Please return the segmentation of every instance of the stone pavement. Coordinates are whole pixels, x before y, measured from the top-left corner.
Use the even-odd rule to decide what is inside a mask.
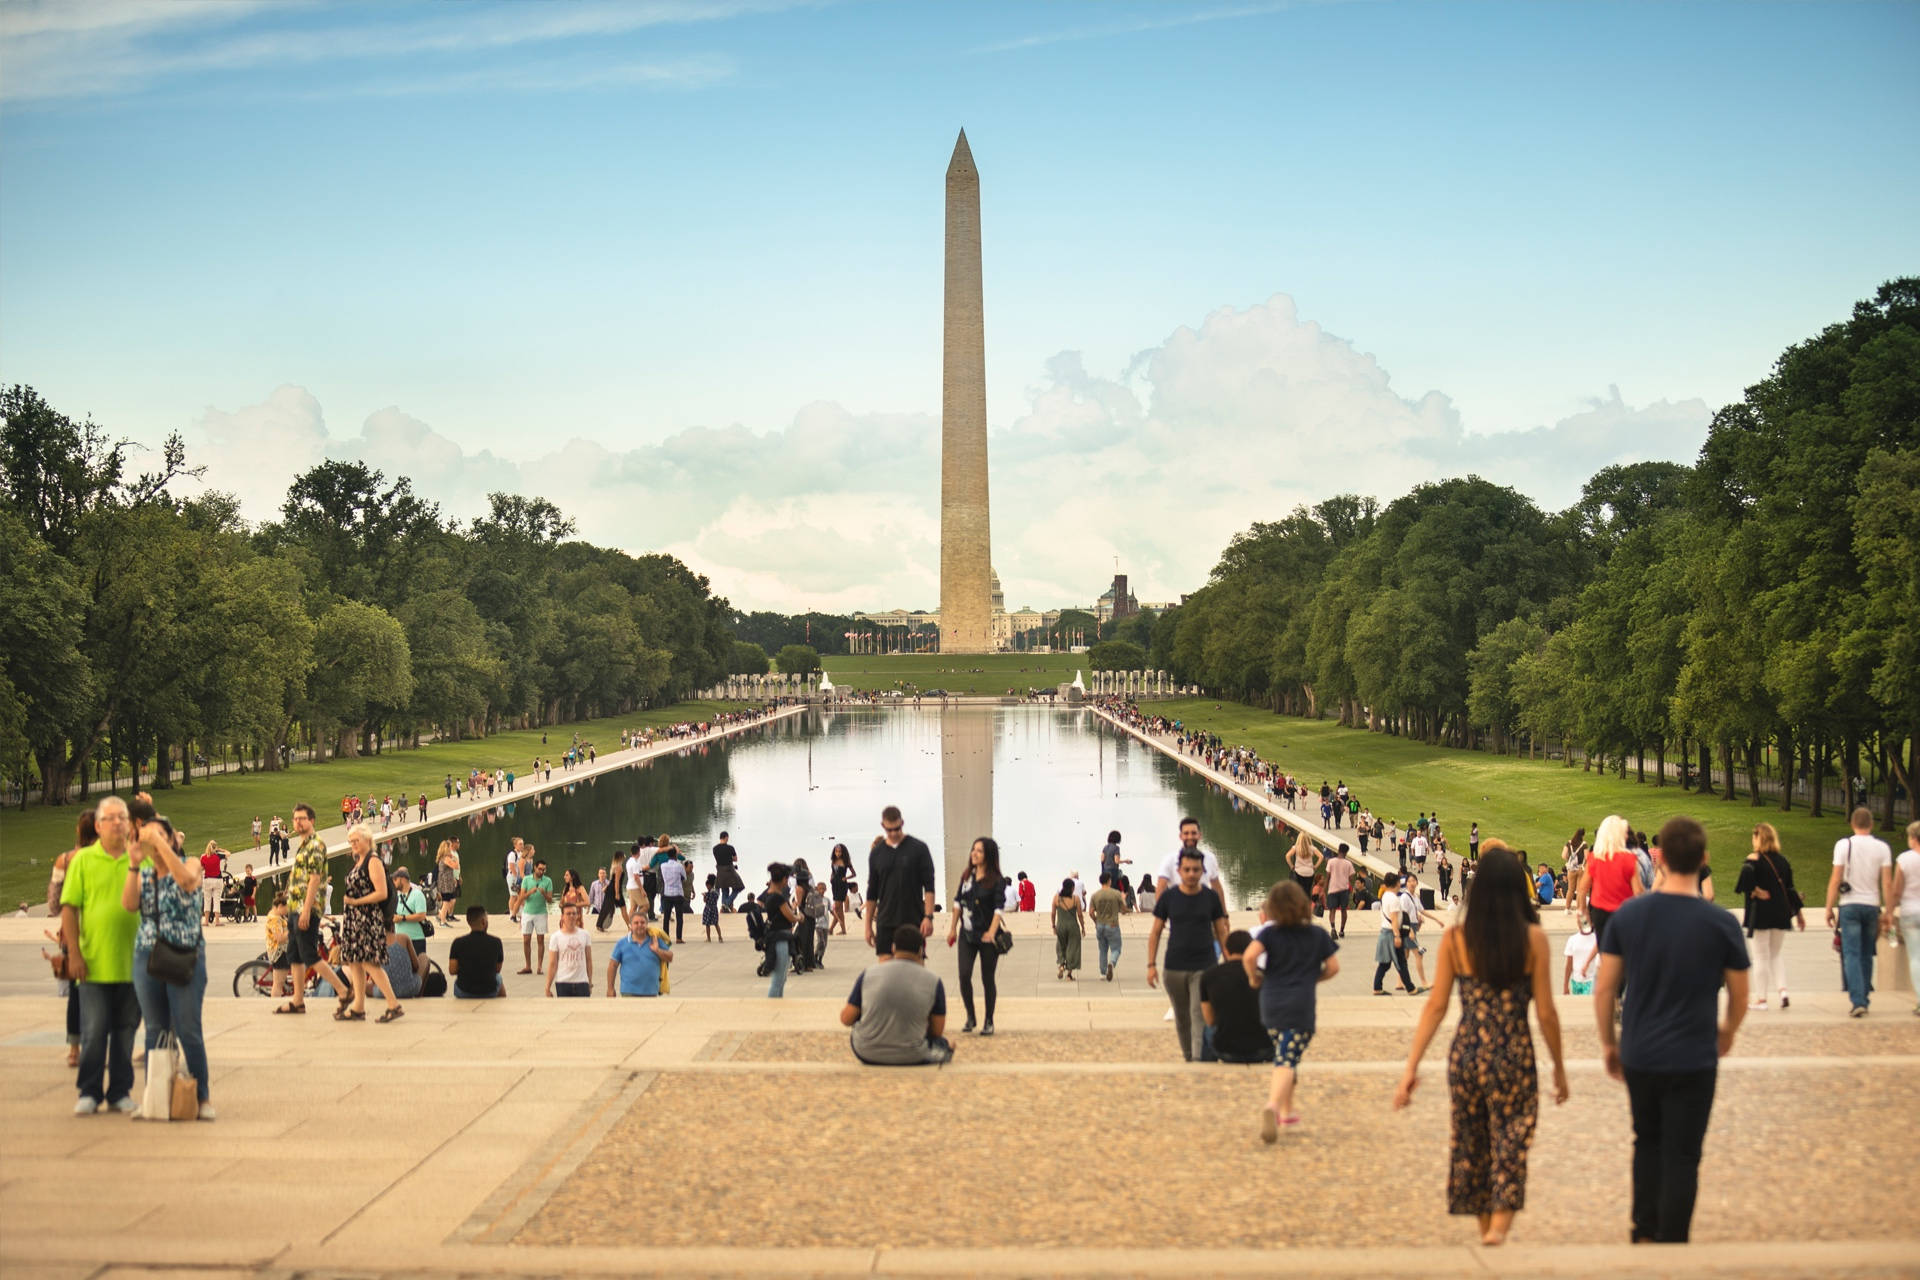
[[[1471,1225],[1445,1216],[1445,1043],[1430,1051],[1414,1106],[1402,1114],[1387,1109],[1418,1002],[1331,994],[1301,1078],[1304,1125],[1271,1149],[1256,1140],[1264,1070],[1179,1063],[1158,995],[1028,977],[1001,1005],[994,1041],[962,1037],[956,1062],[941,1070],[863,1069],[846,1054],[834,1018],[853,959],[844,951],[830,987],[794,982],[810,998],[670,997],[656,1001],[416,1000],[394,1025],[270,1016],[265,1000],[210,1000],[206,1013],[219,1121],[181,1126],[71,1116],[58,1000],[0,998],[0,1275],[15,1277],[188,1273],[334,1276],[571,1275],[1162,1275],[1233,1274],[1891,1276],[1920,1274],[1920,1171],[1912,1157],[1913,1116],[1920,1115],[1920,1020],[1892,1007],[1863,1022],[1845,1019],[1840,998],[1809,994],[1772,1021],[1753,1020],[1723,1070],[1692,1247],[1666,1250],[1623,1246],[1629,1138],[1624,1093],[1599,1070],[1586,999],[1561,1000],[1574,1098],[1562,1109],[1543,1104],[1528,1204],[1506,1249],[1475,1247]]]

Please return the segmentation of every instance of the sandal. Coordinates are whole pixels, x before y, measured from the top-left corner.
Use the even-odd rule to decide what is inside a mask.
[[[396,1006],[383,1012],[375,1021],[382,1023],[387,1023],[396,1020],[404,1015],[405,1011],[402,1006]],[[364,1013],[358,1016],[364,1017]]]
[[[275,1008],[272,1012],[277,1015],[298,1015],[306,1013],[305,1003],[296,1004],[289,1002],[288,1004]]]
[[[342,1005],[332,1016],[333,1020],[342,1022],[352,1020],[353,1015],[348,1007]]]

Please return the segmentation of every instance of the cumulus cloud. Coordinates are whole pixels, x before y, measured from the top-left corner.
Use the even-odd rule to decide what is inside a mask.
[[[990,433],[993,554],[1009,606],[1053,607],[1091,602],[1119,565],[1143,600],[1172,599],[1200,584],[1235,531],[1340,491],[1394,498],[1416,483],[1472,472],[1522,490],[1551,509],[1570,504],[1586,477],[1607,464],[1652,457],[1691,460],[1704,436],[1710,410],[1699,400],[1630,405],[1615,387],[1561,421],[1521,431],[1476,435],[1439,390],[1403,395],[1374,357],[1298,315],[1292,299],[1280,294],[1252,307],[1219,309],[1106,374],[1088,370],[1078,352],[1055,355],[1027,391],[1028,412]],[[638,552],[665,550],[682,558],[741,607],[836,610],[935,607],[938,596],[939,421],[933,413],[855,413],[833,402],[809,403],[782,428],[690,427],[631,450],[574,438],[524,461],[468,452],[451,435],[392,406],[368,416],[357,435],[331,438],[312,395],[284,386],[258,406],[203,415],[188,443],[213,452],[211,482],[247,495],[249,515],[271,514],[291,470],[326,457],[359,457],[414,484],[456,516],[478,514],[490,489],[539,494],[559,503],[589,540]]]

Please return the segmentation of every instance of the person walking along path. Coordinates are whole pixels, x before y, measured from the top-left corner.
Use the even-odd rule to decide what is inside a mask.
[[[1838,932],[1841,945],[1843,975],[1854,1017],[1865,1017],[1870,1007],[1878,935],[1891,923],[1892,889],[1892,859],[1890,846],[1872,834],[1874,819],[1870,810],[1862,806],[1851,813],[1852,834],[1834,845],[1833,866],[1826,892],[1826,924]]]
[[[1553,973],[1548,944],[1520,861],[1498,841],[1486,842],[1470,906],[1461,925],[1447,933],[1438,960],[1435,985],[1422,1013],[1393,1104],[1396,1111],[1407,1106],[1417,1086],[1419,1064],[1447,1012],[1456,978],[1463,1008],[1448,1059],[1452,1143],[1448,1185],[1448,1213],[1476,1216],[1483,1245],[1503,1244],[1515,1214],[1525,1207],[1527,1160],[1536,1127],[1539,1089],[1527,1005],[1531,997],[1553,1063],[1553,1093],[1556,1106],[1569,1097],[1559,1023],[1552,996]]]
[[[1173,1011],[1177,1038],[1185,1061],[1196,1060],[1203,1021],[1199,978],[1215,961],[1216,947],[1223,945],[1228,932],[1228,916],[1216,892],[1201,884],[1205,863],[1199,850],[1191,847],[1180,850],[1176,885],[1158,895],[1148,941],[1147,980],[1149,987],[1159,986],[1162,974],[1157,967],[1158,946],[1163,929],[1168,932],[1166,991]]]
[[[1698,897],[1695,886],[1706,855],[1706,831],[1692,818],[1675,817],[1660,828],[1658,854],[1669,874],[1654,891],[1625,903],[1609,923],[1601,944],[1601,965],[1592,1005],[1608,1074],[1627,1086],[1633,1131],[1631,1237],[1634,1242],[1686,1243],[1698,1190],[1698,1167],[1715,1097],[1718,1060],[1729,1053],[1747,1009],[1749,957],[1739,929],[1729,913]],[[1613,1012],[1623,985],[1625,996],[1617,1042]],[[1724,984],[1728,995],[1724,1017],[1716,1023],[1719,990]],[[1472,922],[1485,876],[1484,867],[1466,921]]]
[[[1000,868],[998,843],[989,837],[979,837],[970,848],[968,867],[954,896],[954,907],[948,933],[948,946],[958,946],[959,984],[966,1015],[962,1033],[972,1033],[979,1024],[982,1036],[993,1036],[997,995],[996,974],[1000,954],[995,940],[1005,923],[1002,910],[1005,894],[1005,878]],[[984,1002],[984,1023],[976,1024],[973,978],[976,958],[979,964]]]

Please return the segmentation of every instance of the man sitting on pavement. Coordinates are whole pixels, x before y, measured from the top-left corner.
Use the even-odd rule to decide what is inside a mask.
[[[453,941],[449,950],[449,972],[453,978],[453,993],[457,999],[483,999],[504,997],[506,993],[501,971],[504,963],[504,950],[501,941],[488,933],[488,917],[485,907],[476,904],[468,909],[466,916],[469,932]]]
[[[925,968],[923,939],[918,925],[900,924],[893,930],[891,959],[884,958],[860,974],[839,1017],[843,1025],[851,1028],[851,1047],[856,1058],[869,1065],[903,1065],[943,1064],[952,1058],[953,1048],[943,1035],[946,1018],[946,999],[942,980]]]
[[[1272,1062],[1274,1051],[1272,1039],[1261,1021],[1257,994],[1249,983],[1242,959],[1252,939],[1248,930],[1231,931],[1225,942],[1225,961],[1205,971],[1200,980],[1204,1024],[1200,1060],[1242,1064]]]

